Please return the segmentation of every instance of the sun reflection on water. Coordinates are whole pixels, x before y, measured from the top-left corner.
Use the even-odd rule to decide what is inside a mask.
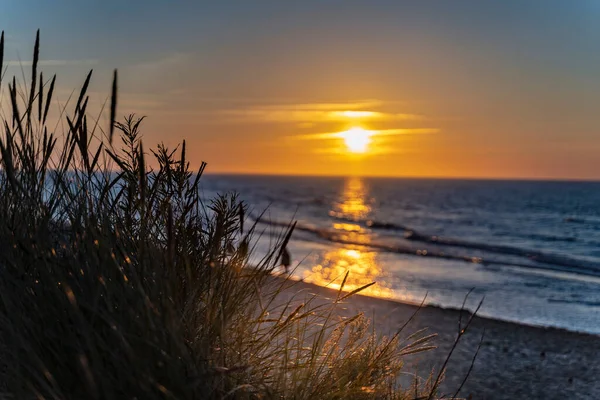
[[[373,251],[366,251],[356,248],[342,248],[329,251],[324,254],[319,264],[313,267],[311,271],[306,271],[305,281],[322,286],[327,286],[335,289],[339,289],[347,271],[350,272],[344,286],[344,291],[348,292],[375,281],[377,283],[369,287],[360,293],[372,296],[386,298],[393,298],[393,292],[382,279],[382,272],[378,265],[377,261],[378,253]]]
[[[348,245],[341,248],[327,251],[320,258],[319,262],[309,271],[305,271],[304,281],[339,289],[346,272],[350,272],[342,290],[349,292],[372,282],[377,282],[361,293],[377,297],[390,298],[394,297],[393,291],[389,288],[385,281],[383,272],[378,261],[379,253],[375,251],[371,251],[363,246]],[[334,203],[329,215],[338,219],[332,226],[340,238],[350,242],[368,244],[371,239],[369,230],[357,222],[367,220],[371,211],[372,200],[365,182],[360,178],[348,178],[345,183],[344,189],[339,201]]]
[[[371,211],[371,201],[367,187],[362,178],[353,177],[346,180],[343,192],[340,201],[334,203],[333,208],[329,214],[332,216],[352,221],[357,221],[368,218],[367,217]]]
[[[356,224],[346,223],[334,223],[333,225],[334,229],[342,231],[351,232],[361,232],[364,230],[363,229],[360,225]]]

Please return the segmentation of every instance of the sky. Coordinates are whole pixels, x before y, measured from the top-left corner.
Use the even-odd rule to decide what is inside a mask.
[[[173,147],[185,139],[192,164],[208,163],[207,171],[212,173],[562,179],[600,179],[600,3],[596,0],[561,1],[551,0],[496,0],[410,1],[397,0],[209,1],[65,1],[4,0],[0,26],[5,32],[7,74],[21,76],[21,66],[31,59],[36,29],[40,28],[42,68],[46,76],[57,73],[57,99],[64,102],[73,90],[79,90],[89,68],[94,70],[91,91],[97,110],[109,95],[113,68],[119,71],[119,116],[131,113],[148,116],[142,125],[145,148],[161,142]]]

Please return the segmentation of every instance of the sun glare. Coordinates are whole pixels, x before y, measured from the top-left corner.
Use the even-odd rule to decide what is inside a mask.
[[[359,127],[355,127],[340,133],[337,135],[343,139],[348,151],[356,154],[365,153],[368,149],[369,145],[371,141],[372,132]]]
[[[361,111],[351,110],[348,110],[344,111],[340,111],[336,113],[344,117],[356,119],[365,118],[369,118],[374,117],[378,115],[378,113],[370,111]]]

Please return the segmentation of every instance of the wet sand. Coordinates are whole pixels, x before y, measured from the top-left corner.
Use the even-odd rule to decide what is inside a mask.
[[[476,316],[451,357],[440,394],[454,395],[468,371],[484,330],[485,337],[472,371],[458,397],[467,398],[470,394],[477,399],[600,399],[600,336],[576,333],[560,329],[533,327]],[[439,371],[457,335],[460,311],[426,306],[421,308],[404,330],[405,336],[427,327],[429,333],[438,333],[436,341],[437,349],[406,358],[407,371],[412,372],[416,369],[421,376],[426,376],[434,369]],[[419,306],[388,300],[356,295],[346,300],[339,312],[341,316],[349,316],[361,312],[373,319],[376,330],[382,334],[392,333],[402,327]],[[314,293],[324,300],[335,297],[337,291],[303,282],[290,282],[288,287],[280,294],[282,302],[295,296],[298,301]],[[469,314],[463,310],[462,321],[467,321]]]

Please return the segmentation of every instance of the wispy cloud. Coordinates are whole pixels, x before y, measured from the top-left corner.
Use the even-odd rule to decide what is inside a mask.
[[[51,67],[58,66],[79,66],[94,65],[98,63],[98,60],[92,59],[82,59],[78,60],[40,60],[38,63],[39,66],[47,66]],[[33,61],[29,60],[24,61],[18,60],[7,60],[9,61],[4,61],[4,65],[10,67],[21,67],[32,66]]]
[[[423,116],[417,114],[388,112],[380,111],[383,103],[375,99],[361,102],[337,103],[312,103],[269,105],[251,106],[246,108],[222,110],[220,114],[227,119],[233,122],[291,123],[308,123],[339,122],[352,120],[389,122],[394,121],[409,121],[422,120]]]
[[[186,65],[190,63],[193,57],[192,53],[177,52],[169,54],[157,59],[139,63],[130,66],[129,68],[136,72],[149,73],[162,73],[166,70]]]
[[[384,136],[407,135],[432,134],[440,133],[440,130],[436,128],[400,128],[396,129],[387,129],[375,130],[369,131],[375,136]],[[297,135],[296,138],[301,139],[339,139],[340,135],[340,132],[329,132],[327,133],[321,133],[311,134]]]
[[[167,91],[180,90],[185,90],[189,88],[191,82],[190,77],[194,69],[195,62],[193,53],[175,52],[169,54],[159,55],[155,58],[138,62],[133,62],[123,66],[119,69],[120,79],[125,84],[125,90],[128,90],[146,94],[157,93],[163,94]]]
[[[292,108],[295,109],[311,110],[330,111],[353,109],[369,109],[381,107],[384,104],[381,100],[370,99],[366,100],[351,102],[338,102],[308,103],[275,104],[261,106],[262,109],[274,109],[274,110],[283,108],[288,109]]]

